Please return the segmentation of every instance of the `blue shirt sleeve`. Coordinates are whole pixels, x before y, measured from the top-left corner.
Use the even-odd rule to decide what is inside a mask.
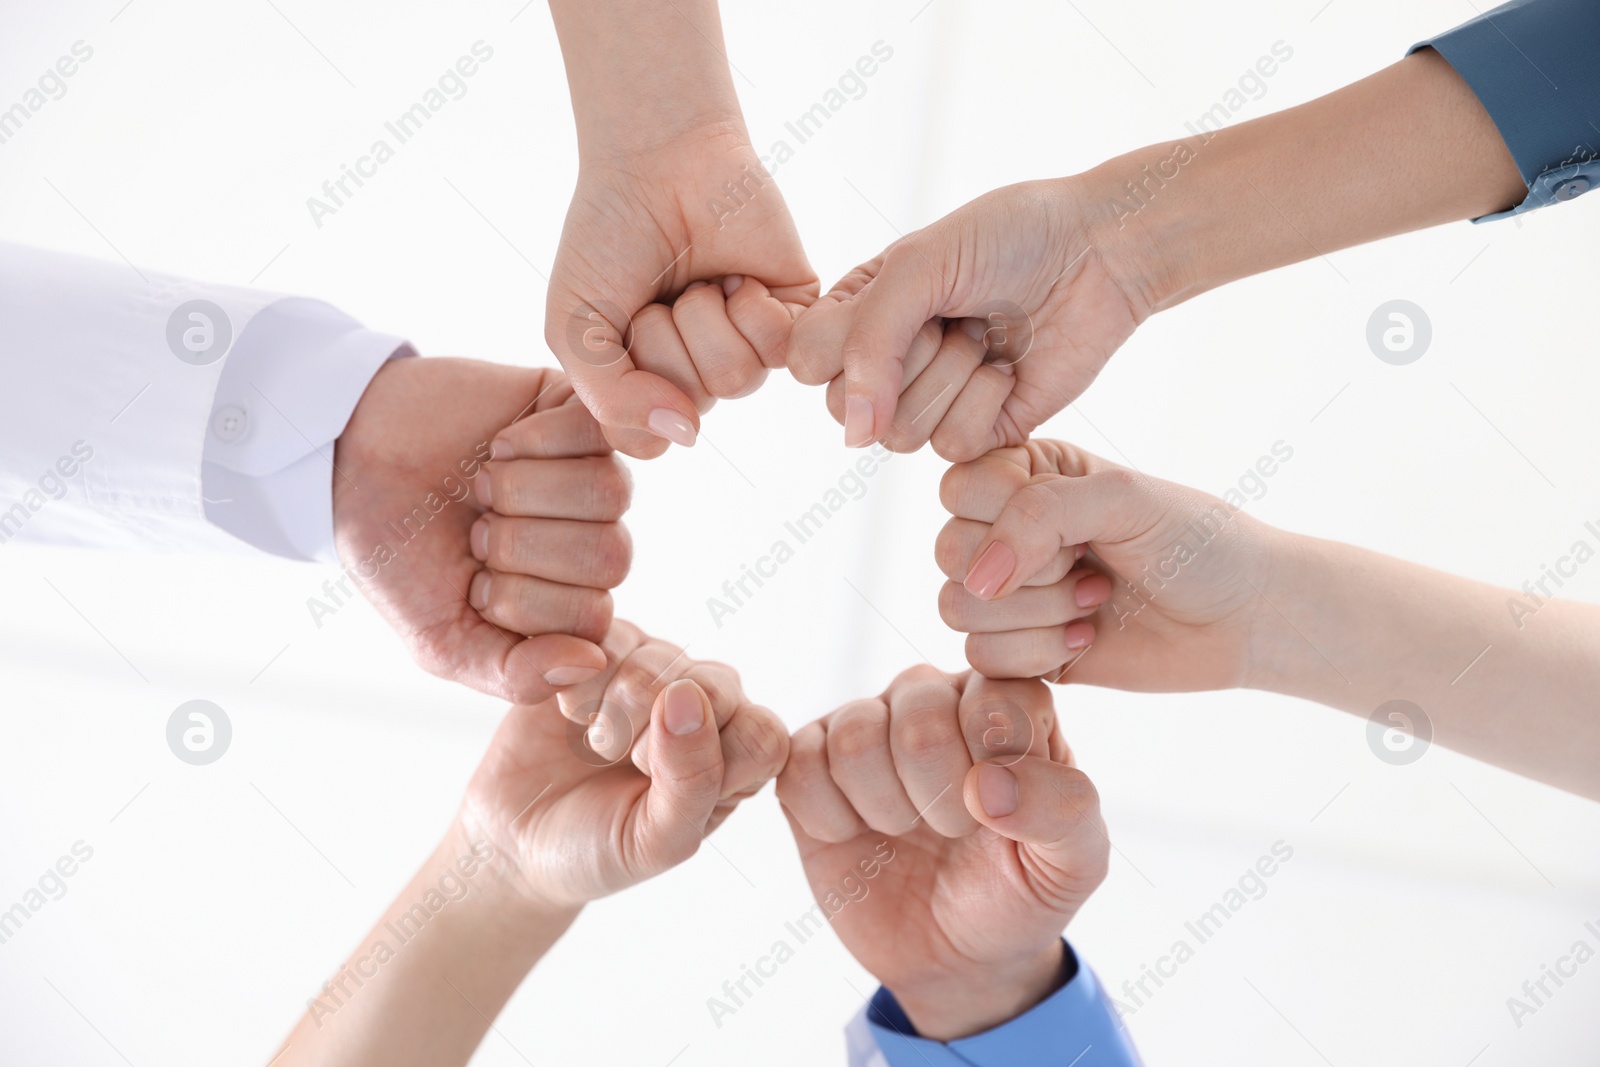
[[[1576,197],[1600,185],[1600,4],[1593,0],[1511,0],[1443,34],[1413,46],[1411,52],[1428,46],[1449,62],[1478,97],[1502,136],[1529,190],[1527,198],[1513,208],[1474,220],[1479,222],[1520,213]]]
[[[1069,943],[1065,945],[1066,965],[1072,976],[1057,992],[1022,1015],[989,1031],[944,1044],[920,1037],[891,993],[881,987],[856,1022],[870,1037],[871,1048],[851,1035],[851,1062],[858,1067],[1140,1067],[1142,1063],[1121,1020],[1093,972],[1079,963]]]

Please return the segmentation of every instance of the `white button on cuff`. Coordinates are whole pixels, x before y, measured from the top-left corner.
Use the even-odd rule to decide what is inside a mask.
[[[212,418],[211,429],[213,436],[224,443],[235,443],[244,438],[249,430],[249,419],[247,410],[243,407],[235,405],[228,405],[217,410]]]
[[[1569,201],[1585,193],[1590,189],[1590,183],[1585,177],[1575,177],[1556,185],[1552,191],[1554,198],[1561,201]]]

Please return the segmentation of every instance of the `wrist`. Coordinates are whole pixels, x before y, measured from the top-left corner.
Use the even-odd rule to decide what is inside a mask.
[[[1052,995],[1074,976],[1068,972],[1064,943],[1058,938],[1045,948],[1025,958],[999,965],[963,968],[959,973],[897,983],[888,987],[921,1037],[946,1042],[984,1032],[1020,1016]]]
[[[1085,206],[1095,234],[1095,245],[1146,315],[1169,308],[1227,280],[1219,268],[1217,242],[1238,231],[1239,220],[1229,217],[1222,205],[1239,205],[1241,197],[1227,189],[1229,166],[1221,149],[1228,149],[1198,136],[1149,145],[1106,161],[1081,176]]]
[[[450,871],[470,886],[464,901],[471,900],[473,910],[495,917],[509,936],[516,940],[531,942],[553,941],[575,920],[583,906],[557,901],[529,882],[515,855],[506,850],[494,836],[485,833],[458,814],[435,853],[433,867],[443,876]]]
[[[1266,564],[1257,579],[1259,595],[1254,597],[1258,609],[1249,632],[1244,687],[1292,696],[1308,696],[1308,679],[1318,677],[1329,669],[1318,648],[1327,643],[1319,636],[1289,624],[1278,608],[1294,612],[1294,605],[1317,604],[1320,612],[1336,613],[1345,583],[1338,569],[1326,555],[1327,542],[1264,526],[1261,535]]]

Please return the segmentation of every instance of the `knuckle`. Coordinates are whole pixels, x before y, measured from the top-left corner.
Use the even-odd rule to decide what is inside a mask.
[[[962,585],[952,580],[945,583],[939,594],[939,613],[943,622],[952,629],[964,632],[968,631],[972,625],[970,596]]]
[[[668,329],[672,328],[672,308],[665,304],[652,301],[635,313],[632,322],[632,332],[637,339],[647,328],[653,330],[657,328]]]
[[[586,589],[578,589],[569,594],[572,605],[567,617],[572,620],[572,634],[598,643],[610,627],[614,607],[612,598],[609,592]]]
[[[881,737],[875,723],[861,716],[847,716],[836,720],[830,726],[827,739],[829,756],[832,761],[846,763],[858,761],[874,752],[881,746]]]
[[[839,372],[838,358],[830,359],[826,358],[827,347],[822,338],[812,336],[817,333],[803,317],[796,323],[787,349],[786,362],[791,375],[801,384],[813,386],[825,384]]]
[[[674,792],[681,796],[701,800],[717,797],[720,793],[723,777],[723,769],[720,761],[712,760],[687,768],[669,770],[663,776],[672,786]]]
[[[941,478],[939,488],[940,501],[945,510],[953,515],[958,514],[974,474],[973,467],[963,463],[957,463],[949,467]]]
[[[775,779],[775,795],[782,806],[797,817],[804,808],[802,793],[810,781],[815,780],[820,770],[819,761],[816,755],[796,745],[792,745],[788,761]]]
[[[617,524],[600,528],[589,540],[589,562],[587,573],[597,586],[604,588],[614,587],[622,582],[631,568],[632,554],[631,537],[624,526]]]
[[[697,362],[696,369],[707,392],[718,399],[732,399],[746,395],[760,385],[765,376],[765,369],[752,359],[736,357],[708,361],[704,367]]]
[[[979,426],[971,426],[945,419],[933,433],[930,441],[934,450],[941,458],[959,465],[980,459],[986,450],[987,428]]]
[[[901,715],[895,738],[895,751],[914,763],[934,762],[951,750],[956,735],[943,708],[917,707]]]
[[[929,437],[904,420],[898,413],[889,430],[881,442],[888,451],[898,454],[911,454],[919,450],[927,441]]]
[[[935,561],[941,572],[952,577],[965,561],[960,557],[964,546],[960,529],[952,520],[944,525],[936,537],[934,551]]]
[[[604,700],[606,704],[614,705],[628,713],[641,715],[652,707],[657,689],[654,673],[635,657],[630,656],[617,667],[605,692]]]
[[[949,688],[949,682],[944,674],[930,664],[926,663],[919,663],[903,670],[894,681],[900,685],[937,685]]]
[[[776,718],[760,709],[739,716],[736,727],[732,732],[730,751],[731,762],[757,770],[759,779],[763,781],[773,776],[784,766],[789,751],[789,738]]]
[[[612,457],[596,459],[590,466],[583,481],[588,497],[588,512],[607,520],[620,519],[630,505],[632,489],[631,478],[624,466]]]
[[[1011,498],[1007,506],[1013,521],[1028,526],[1037,527],[1048,526],[1054,511],[1054,492],[1050,481],[1038,481],[1022,487]]]
[[[794,812],[798,798],[796,791],[806,787],[824,774],[825,756],[822,729],[814,723],[800,729],[789,741],[785,763],[778,776],[775,788],[779,799],[783,806]]]
[[[1019,669],[1016,656],[1003,635],[981,634],[969,634],[965,644],[966,657],[970,666],[981,675],[993,679],[1031,677],[1026,671]]]

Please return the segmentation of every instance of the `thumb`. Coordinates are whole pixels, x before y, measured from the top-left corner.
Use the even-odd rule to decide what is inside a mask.
[[[964,800],[971,815],[985,826],[1019,845],[1019,851],[1036,861],[1026,867],[1034,877],[1036,890],[1060,910],[1076,909],[1104,879],[1108,866],[1110,845],[1102,819],[1097,791],[1087,776],[1075,768],[1038,755],[981,762],[969,770],[964,785]]]
[[[723,776],[722,750],[711,704],[704,691],[691,679],[679,679],[666,686],[657,696],[651,712],[648,766],[650,781],[634,823],[635,845],[651,875],[683,862],[697,850],[720,794]]]
[[[891,248],[885,256],[881,269],[856,299],[855,317],[842,349],[845,384],[845,426],[847,447],[865,447],[882,438],[890,430],[903,384],[903,361],[922,325],[939,313],[947,296],[944,277],[925,256],[906,239]]]
[[[1090,542],[1114,542],[1130,539],[1148,526],[1152,513],[1161,507],[1146,478],[1129,469],[1113,467],[1080,477],[1037,475],[1010,497],[975,553],[963,584],[970,594],[987,601],[1010,594],[1050,563],[1062,548]]]

